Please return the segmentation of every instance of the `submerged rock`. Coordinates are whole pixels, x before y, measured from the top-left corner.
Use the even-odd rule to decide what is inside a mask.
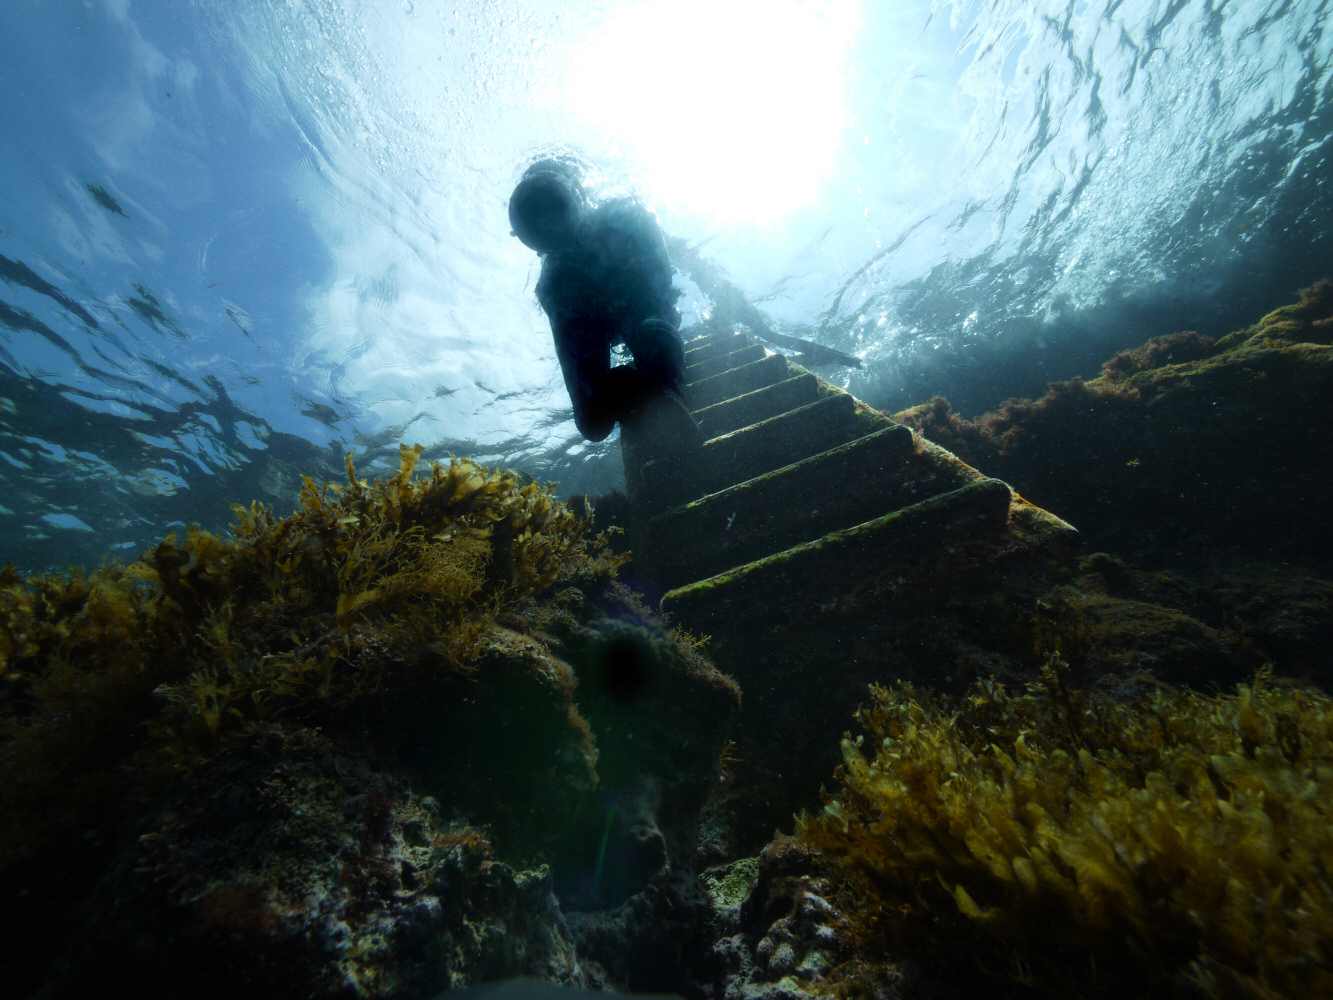
[[[516,869],[497,860],[481,829],[442,821],[431,803],[411,794],[402,775],[346,739],[331,739],[314,730],[266,724],[225,738],[216,750],[178,775],[160,796],[136,843],[119,858],[92,898],[94,914],[80,948],[46,987],[55,996],[95,993],[109,980],[140,996],[407,996],[492,976],[528,975],[580,984],[586,981],[558,910],[548,866]]]
[[[940,397],[894,416],[986,473],[1003,478],[1033,501],[1077,524],[1089,544],[1151,566],[1198,566],[1230,551],[1232,560],[1285,560],[1326,565],[1333,556],[1333,496],[1326,481],[1333,453],[1333,282],[1325,281],[1303,292],[1300,302],[1273,311],[1254,325],[1213,342],[1189,333],[1160,338],[1108,361],[1097,379],[1052,383],[1047,395],[1037,400],[1014,399],[975,420],[963,419]]]
[[[1264,453],[1271,490],[1222,461],[1268,440],[1256,423],[1190,416],[1209,400],[1275,416],[1279,402],[1321,414],[1329,289],[1230,338],[1165,337],[1109,361],[1102,378],[970,424],[937,402],[888,420],[782,360],[723,336],[692,354],[711,448],[672,488],[715,491],[664,510],[674,471],[629,441],[630,499],[607,515],[643,533],[633,573],[666,596],[667,619],[614,577],[629,553],[591,535],[592,504],[571,511],[535,485],[461,461],[413,480],[414,448],[391,481],[307,489],[293,519],[239,508],[237,538],[170,538],[134,566],[24,580],[10,568],[0,579],[0,962],[16,995],[87,996],[115,984],[146,996],[413,997],[519,975],[597,989],[678,992],[694,1000],[1026,995],[1010,974],[1060,992],[1120,985],[1263,996],[1265,984],[1323,984],[1311,948],[1328,910],[1302,859],[1323,844],[1328,699],[1288,681],[1251,684],[1235,699],[1191,693],[1229,688],[1264,668],[1326,684],[1333,627],[1333,585],[1281,560],[1284,531],[1316,532],[1306,558],[1322,558],[1309,470],[1281,478],[1299,443],[1280,441]],[[1229,843],[1224,877],[1143,818],[1153,795],[1198,843]],[[1205,467],[1231,508],[1150,502]],[[1128,483],[1148,462],[1067,461],[1112,445],[1155,456],[1151,482]],[[1223,922],[1170,917],[1182,884]],[[1257,951],[1237,945],[1247,912],[1267,929]],[[1073,559],[1076,535],[1063,516],[1106,549]],[[840,741],[858,705],[871,742]],[[1158,428],[1183,421],[1195,439],[1183,445]],[[1241,905],[1263,896],[1283,905],[1256,916]],[[1033,844],[1065,859],[1037,872]],[[1256,868],[1246,850],[1282,840]],[[1294,914],[1285,940],[1271,913]],[[1081,948],[1106,976],[1070,958]]]
[[[264,508],[239,509],[236,541],[192,531],[182,548],[170,538],[135,566],[24,580],[10,568],[0,580],[0,671],[11,683],[0,755],[0,789],[7,806],[0,829],[0,954],[16,995],[72,996],[103,993],[107,982],[146,997],[414,997],[497,978],[526,976],[597,987],[664,980],[695,926],[694,840],[698,812],[716,785],[728,722],[740,702],[737,685],[714,669],[689,636],[669,629],[613,578],[618,560],[545,490],[462,461],[413,481],[416,449],[405,449],[402,473],[387,483],[350,482],[341,492],[306,484],[302,513],[278,521]]]

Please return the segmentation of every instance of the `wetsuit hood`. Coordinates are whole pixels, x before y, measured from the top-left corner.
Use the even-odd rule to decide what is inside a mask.
[[[586,203],[581,184],[565,165],[554,161],[543,161],[530,167],[514,191],[509,203],[509,216],[513,232],[526,246],[541,253],[550,253],[560,248],[576,233],[583,219]]]

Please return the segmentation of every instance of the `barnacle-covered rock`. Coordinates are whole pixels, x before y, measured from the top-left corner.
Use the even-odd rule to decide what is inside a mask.
[[[858,951],[858,926],[845,915],[834,897],[844,883],[835,863],[799,838],[777,835],[757,858],[748,858],[703,874],[714,901],[713,946],[696,964],[699,992],[732,1000],[778,1000],[854,993],[890,1000],[898,995],[898,987],[912,971],[910,963],[866,962]]]

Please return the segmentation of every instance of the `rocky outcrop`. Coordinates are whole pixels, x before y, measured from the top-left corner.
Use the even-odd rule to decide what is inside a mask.
[[[1188,333],[1157,339],[1107,361],[1097,379],[1052,383],[1046,396],[1036,400],[1014,399],[975,420],[964,419],[940,397],[894,416],[990,475],[1001,477],[1032,500],[1077,524],[1089,547],[1111,551],[1144,565],[1183,567],[1211,562],[1224,552],[1230,560],[1283,560],[1326,565],[1333,554],[1333,495],[1328,488],[1327,471],[1333,464],[1333,281],[1306,290],[1298,303],[1275,310],[1253,325],[1214,342]]]
[[[387,641],[375,645],[387,683],[355,692],[357,663],[348,668],[350,697],[334,712],[327,701],[291,697],[260,721],[225,719],[211,744],[160,743],[162,697],[138,697],[142,683],[125,681],[134,700],[93,679],[61,696],[109,747],[133,734],[138,753],[101,762],[118,781],[119,802],[77,784],[33,790],[42,775],[18,764],[49,759],[48,775],[58,775],[80,743],[52,712],[31,732],[12,722],[4,778],[25,797],[11,796],[0,875],[6,972],[16,995],[88,996],[114,989],[145,997],[419,997],[456,987],[517,975],[603,989],[676,984],[705,906],[694,878],[698,816],[716,788],[730,720],[739,705],[740,689],[703,656],[690,636],[669,629],[627,588],[597,573],[502,606],[480,633],[470,659],[447,670],[431,669],[440,649],[425,644],[400,661]],[[83,591],[72,584],[65,605],[78,612]]]

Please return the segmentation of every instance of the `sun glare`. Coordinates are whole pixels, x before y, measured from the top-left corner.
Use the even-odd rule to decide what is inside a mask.
[[[843,103],[844,61],[858,23],[857,0],[644,0],[617,8],[577,54],[567,83],[570,108],[606,134],[615,153],[624,157],[640,189],[667,208],[697,212],[728,222],[771,222],[816,198],[821,181],[832,168],[846,117]]]

